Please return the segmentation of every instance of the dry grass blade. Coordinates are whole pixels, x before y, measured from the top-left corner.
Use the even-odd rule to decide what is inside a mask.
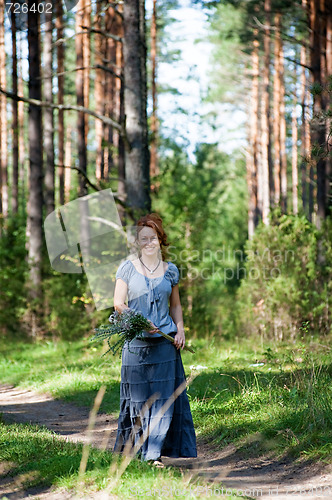
[[[106,391],[106,386],[102,385],[99,390],[94,401],[94,405],[90,413],[89,418],[87,433],[87,443],[84,444],[83,448],[81,461],[79,471],[79,477],[81,480],[86,470],[87,463],[89,455],[90,445],[92,438],[92,432],[94,428],[97,414],[99,410],[101,404]]]

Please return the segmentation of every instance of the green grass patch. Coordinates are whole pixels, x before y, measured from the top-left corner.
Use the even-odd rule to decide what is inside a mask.
[[[163,469],[157,469],[137,459],[131,461],[121,477],[117,478],[117,471],[120,463],[119,458],[112,455],[112,453],[91,448],[84,477],[79,475],[79,471],[83,448],[81,444],[68,443],[52,432],[44,428],[32,425],[5,424],[0,421],[0,461],[8,465],[5,473],[0,478],[11,476],[25,489],[38,486],[52,486],[91,495],[96,491],[107,488],[112,498],[145,498],[149,496],[158,499],[173,495],[180,499],[205,497],[211,494],[203,495],[207,487],[201,482],[191,482],[190,476],[184,476],[180,470],[171,468]],[[224,498],[226,497],[217,495],[211,498]],[[235,494],[232,498],[238,498]]]
[[[193,342],[196,350],[195,354],[183,351],[182,356],[187,376],[193,370],[192,365],[198,367],[196,376],[188,390],[196,431],[199,438],[210,443],[212,447],[221,448],[232,441],[246,453],[259,455],[269,453],[280,455],[286,452],[296,457],[304,457],[329,461],[332,453],[332,380],[331,349],[326,338],[323,345],[318,341],[293,344],[279,343],[269,344],[250,339],[238,339],[232,342],[214,338],[195,338]],[[103,346],[84,339],[74,342],[48,342],[37,344],[0,342],[0,381],[49,392],[55,397],[92,407],[97,390],[105,383],[107,390],[100,411],[117,414],[119,409],[120,359],[110,354],[102,358]]]

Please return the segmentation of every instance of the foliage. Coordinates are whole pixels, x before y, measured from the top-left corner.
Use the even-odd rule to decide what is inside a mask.
[[[45,272],[43,281],[44,295],[44,337],[70,339],[79,338],[90,330],[92,325],[96,324],[100,316],[100,313],[96,313],[92,297],[90,292],[85,274],[64,274],[50,269],[49,259],[45,256]]]
[[[146,330],[148,331],[152,329],[151,322],[142,315],[129,309],[128,309],[120,313],[116,311],[109,317],[110,325],[106,326],[103,325],[95,329],[96,335],[90,340],[106,340],[109,348],[104,354],[104,355],[111,351],[114,355],[117,353],[122,354],[122,350],[126,342],[130,342],[135,338],[142,338],[142,333]],[[114,335],[118,335],[119,337],[113,346],[111,343]]]
[[[238,330],[246,334],[260,334],[265,338],[274,338],[279,339],[294,338],[301,333],[300,328],[306,323],[306,331],[301,335],[307,335],[314,332],[324,336],[331,331],[332,252],[332,230],[331,219],[327,219],[320,231],[303,216],[283,215],[276,211],[271,214],[271,221],[269,225],[260,224],[251,241],[247,241],[245,273],[237,296]]]
[[[170,149],[165,151],[161,166],[161,172],[157,180],[160,185],[157,195],[153,201],[153,208],[162,215],[170,243],[168,258],[178,266],[180,273],[181,298],[184,306],[185,322],[193,333],[198,331],[205,334],[211,331],[230,332],[231,322],[228,316],[225,322],[226,312],[231,305],[238,282],[239,263],[246,236],[246,201],[247,193],[244,174],[243,159],[231,159],[227,154],[220,152],[214,144],[201,144],[196,151],[197,164],[191,164],[180,147],[172,143]]]
[[[22,330],[21,323],[26,307],[26,292],[24,286],[27,273],[27,267],[25,243],[25,225],[19,216],[9,218],[0,238],[0,331],[10,336],[15,335]]]

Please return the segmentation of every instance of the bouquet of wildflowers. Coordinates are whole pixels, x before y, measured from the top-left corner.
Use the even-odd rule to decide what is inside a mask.
[[[143,315],[129,309],[127,309],[120,314],[117,310],[109,317],[110,325],[102,325],[95,329],[96,334],[90,339],[99,341],[106,340],[109,348],[103,355],[108,354],[111,350],[114,356],[118,351],[120,356],[121,355],[123,347],[126,342],[131,342],[134,338],[143,339],[143,332],[152,330],[153,327],[150,321],[146,319]],[[174,343],[174,338],[158,330],[158,333]],[[113,346],[110,341],[114,335],[118,335],[119,337]],[[194,352],[190,347],[184,346],[184,349]]]

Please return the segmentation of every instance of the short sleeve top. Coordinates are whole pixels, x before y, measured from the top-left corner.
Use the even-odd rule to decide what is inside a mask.
[[[177,331],[177,328],[169,313],[169,306],[168,304],[172,289],[179,281],[179,271],[176,265],[168,261],[168,266],[163,276],[155,278],[150,278],[137,271],[131,260],[125,260],[119,267],[116,274],[116,279],[120,278],[128,285],[128,304],[129,308],[144,315],[148,319],[154,323],[162,332],[169,334]],[[146,337],[157,337],[161,334],[150,334],[146,331],[143,335]]]

